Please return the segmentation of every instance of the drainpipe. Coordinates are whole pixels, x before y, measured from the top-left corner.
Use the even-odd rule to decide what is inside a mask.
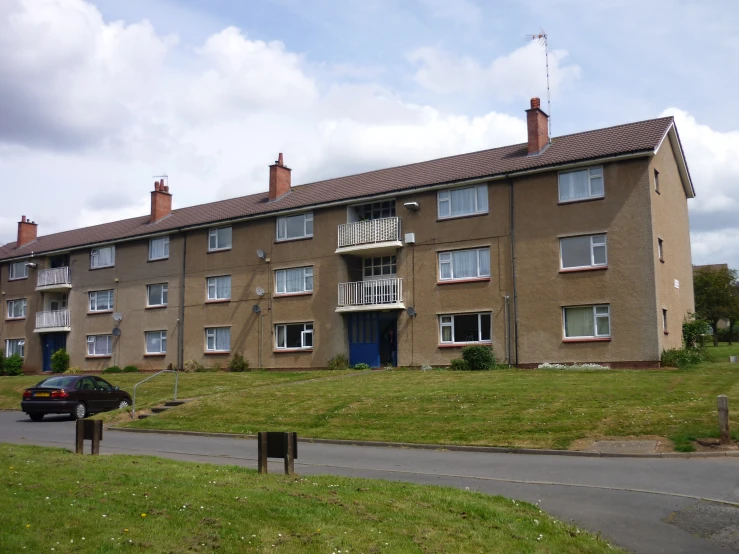
[[[184,369],[184,335],[185,313],[185,285],[186,263],[187,233],[185,232],[181,232],[182,236],[183,236],[182,265],[180,277],[180,300],[178,326],[178,340],[177,363],[177,368],[180,370]]]
[[[514,326],[515,360],[515,366],[518,367],[519,353],[518,328],[517,293],[516,268],[515,233],[515,221],[514,198],[513,180],[506,174],[506,179],[509,184],[510,206],[510,234],[511,246],[512,266],[513,288],[513,304]]]

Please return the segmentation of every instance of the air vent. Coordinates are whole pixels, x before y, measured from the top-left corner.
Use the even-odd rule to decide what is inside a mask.
[[[416,241],[415,237],[415,233],[405,233],[405,243],[408,244],[414,244]]]

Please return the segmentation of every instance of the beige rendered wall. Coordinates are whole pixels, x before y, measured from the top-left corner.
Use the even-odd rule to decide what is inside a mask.
[[[655,309],[654,270],[649,189],[649,159],[642,158],[603,164],[605,196],[601,199],[558,205],[558,178],[555,172],[517,179],[514,185],[515,201],[515,237],[519,335],[519,364],[551,362],[657,362],[660,356]],[[611,304],[611,341],[563,343],[563,307],[590,304]],[[566,236],[607,233],[608,268],[604,269],[560,274],[559,237]]]
[[[649,169],[651,205],[653,253],[656,281],[656,304],[660,350],[682,347],[682,324],[687,314],[694,312],[694,297],[687,197],[678,171],[673,143],[667,138],[651,161]],[[662,330],[662,309],[667,309],[667,333]],[[659,172],[659,194],[654,188],[654,169]],[[658,238],[663,240],[663,261],[660,261],[658,253]],[[679,288],[674,286],[677,280]]]

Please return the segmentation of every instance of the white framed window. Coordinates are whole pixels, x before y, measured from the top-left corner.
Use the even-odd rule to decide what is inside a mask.
[[[159,284],[147,285],[147,306],[151,307],[156,306],[166,306],[168,303],[168,283]]]
[[[483,214],[488,212],[488,194],[487,185],[479,185],[472,187],[457,188],[438,191],[437,195],[438,213],[438,218],[440,219],[460,217],[470,215]]]
[[[491,330],[491,312],[485,312],[481,313],[439,315],[440,335],[440,344],[492,343]]]
[[[438,254],[439,266],[439,277],[440,281],[445,281],[467,279],[490,278],[490,261],[489,248],[481,248],[479,249],[459,250],[447,252],[441,252]]]
[[[215,328],[205,328],[206,344],[206,351],[211,352],[230,352],[230,327],[217,327]]]
[[[313,322],[309,323],[285,324],[279,324],[275,326],[276,349],[309,349],[313,347]]]
[[[5,356],[8,357],[16,354],[22,357],[26,356],[25,355],[25,339],[7,339],[5,342]]]
[[[113,335],[87,335],[87,356],[108,356],[112,354],[112,347]]]
[[[376,277],[378,278],[395,276],[397,271],[397,260],[396,256],[384,256],[386,257],[364,258],[363,261],[363,273],[364,277]]]
[[[654,184],[655,192],[659,194],[661,193],[660,190],[659,175],[659,171],[655,169],[654,172]]]
[[[568,202],[588,199],[593,198],[599,198],[604,196],[604,188],[603,169],[601,165],[593,168],[559,173],[558,179],[559,197],[559,202]]]
[[[9,264],[9,280],[24,279],[28,277],[28,266],[26,265],[27,261],[21,261],[19,262],[14,262]]]
[[[373,220],[394,217],[396,216],[395,207],[395,203],[394,199],[389,201],[384,201],[364,204],[357,207],[357,214],[360,220]]]
[[[23,299],[11,300],[8,301],[8,308],[7,317],[10,319],[25,318],[27,313],[27,299]]]
[[[663,262],[664,262],[664,252],[663,239],[659,238],[658,239],[658,252],[659,260]]]
[[[611,336],[610,327],[610,307],[607,303],[603,305],[567,307],[563,308],[564,328],[564,334],[565,338],[607,338]]]
[[[115,265],[115,246],[110,246],[106,247],[94,248],[90,250],[90,268],[96,268],[111,267]]]
[[[164,237],[152,238],[149,245],[149,260],[160,260],[169,258],[169,249],[170,239],[169,235]]]
[[[113,310],[114,304],[114,290],[95,291],[89,292],[89,311],[92,312]]]
[[[232,248],[232,227],[222,227],[220,228],[215,228],[209,229],[209,237],[208,250],[211,251],[226,250]]]
[[[207,278],[207,300],[226,300],[231,298],[231,275],[225,276],[211,277]]]
[[[277,217],[277,240],[287,240],[310,237],[313,237],[313,212],[293,216]]]
[[[560,238],[560,269],[583,268],[605,266],[607,265],[607,242],[605,233],[597,235]]]
[[[276,294],[292,294],[313,291],[313,266],[278,270],[275,272]]]
[[[662,316],[663,332],[667,333],[668,331],[668,317],[667,313],[668,313],[667,309],[662,309]]]
[[[146,354],[165,354],[167,350],[167,331],[149,331],[145,333],[146,345]]]

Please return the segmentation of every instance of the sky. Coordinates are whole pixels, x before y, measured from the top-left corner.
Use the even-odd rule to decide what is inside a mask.
[[[268,186],[268,167],[282,151],[296,184],[526,141],[525,112],[531,96],[547,97],[543,46],[526,36],[544,31],[548,34],[553,136],[668,115],[674,115],[698,197],[689,201],[693,263],[739,263],[739,40],[739,8],[735,1],[633,0],[317,0],[1,0],[0,17],[0,244],[13,241],[21,214],[39,223],[39,235],[147,214],[155,176],[167,174],[175,208],[265,191]]]

